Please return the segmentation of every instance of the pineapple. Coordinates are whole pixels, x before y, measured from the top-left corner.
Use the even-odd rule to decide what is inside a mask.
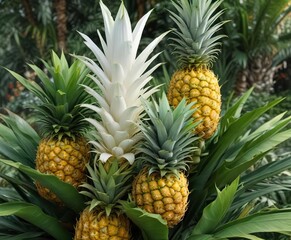
[[[142,131],[144,134],[144,143],[140,150],[144,154],[143,158],[145,165],[138,175],[134,180],[132,190],[132,196],[137,206],[151,213],[159,214],[166,220],[169,227],[173,227],[180,222],[186,212],[189,192],[187,178],[185,174],[188,166],[188,162],[191,158],[191,153],[195,149],[194,144],[198,138],[194,133],[194,129],[197,124],[193,121],[192,115],[194,112],[193,103],[187,105],[184,98],[173,111],[170,106],[165,93],[162,97],[159,101],[159,105],[155,102],[145,102],[146,110],[149,120],[142,125]]]
[[[35,115],[38,125],[38,129],[42,137],[36,155],[36,169],[43,173],[52,174],[64,181],[77,187],[86,179],[85,166],[90,157],[90,148],[84,136],[84,130],[90,125],[82,119],[92,113],[81,107],[81,103],[84,103],[89,100],[90,95],[86,93],[80,84],[85,83],[88,70],[82,62],[76,61],[70,66],[69,66],[64,54],[62,54],[60,58],[52,51],[52,64],[42,61],[48,72],[48,74],[35,65],[29,65],[36,72],[42,83],[41,85],[26,79],[15,73],[11,72],[18,80],[39,98],[41,104],[32,106],[35,110]],[[41,196],[51,201],[56,202],[60,201],[55,194],[48,189],[43,187],[39,183],[35,183]]]
[[[88,169],[92,183],[85,183],[81,186],[87,190],[80,192],[90,198],[89,205],[81,214],[75,228],[75,233],[74,240],[81,240],[85,239],[98,240],[110,240],[114,239],[119,240],[131,239],[130,226],[130,220],[118,209],[117,201],[126,195],[130,187],[129,180],[131,177],[131,171],[127,164],[120,165],[118,159],[113,159],[109,167],[104,164],[100,161],[95,161],[94,168],[93,168],[88,165]]]
[[[157,90],[157,87],[149,89],[146,85],[151,79],[151,73],[161,64],[157,64],[148,70],[149,65],[155,60],[158,55],[157,53],[148,60],[147,59],[157,45],[167,33],[161,35],[155,39],[137,56],[137,53],[143,29],[150,14],[150,12],[143,16],[138,22],[132,32],[129,16],[122,1],[114,21],[108,8],[100,1],[101,9],[104,21],[105,35],[105,41],[98,30],[98,33],[103,51],[87,36],[81,33],[81,35],[84,39],[86,44],[94,54],[99,64],[97,64],[90,58],[83,56],[75,56],[86,64],[92,71],[95,75],[90,76],[92,80],[96,83],[100,90],[99,92],[89,86],[85,86],[87,92],[93,96],[96,100],[97,104],[83,104],[82,106],[97,113],[100,117],[101,121],[91,118],[86,118],[96,130],[97,139],[91,139],[93,151],[99,155],[99,159],[104,163],[108,161],[110,166],[111,159],[120,159],[120,163],[127,160],[129,164],[133,164],[135,157],[135,146],[140,141],[139,126],[140,116],[143,111],[143,107],[141,103],[141,98],[146,99]]]
[[[220,29],[224,22],[215,22],[221,15],[222,11],[215,12],[221,3],[221,0],[212,3],[212,0],[189,0],[181,0],[180,4],[172,2],[178,13],[171,12],[171,17],[176,24],[178,28],[174,30],[175,36],[171,39],[173,40],[174,54],[176,55],[178,68],[172,75],[167,95],[169,102],[172,106],[176,107],[181,100],[185,97],[188,102],[196,102],[194,106],[198,110],[193,114],[194,120],[200,123],[196,129],[196,133],[200,135],[204,139],[209,139],[215,132],[219,123],[221,107],[221,100],[220,87],[216,76],[210,68],[216,57],[219,50],[217,46],[221,43],[217,42],[224,36],[222,35],[214,36],[215,32]]]

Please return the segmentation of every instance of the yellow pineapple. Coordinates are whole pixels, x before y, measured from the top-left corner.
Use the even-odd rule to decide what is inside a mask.
[[[74,139],[66,137],[63,137],[60,141],[52,138],[45,138],[40,141],[38,148],[36,159],[36,167],[40,172],[45,173],[53,174],[65,182],[69,183],[75,187],[78,187],[85,179],[85,165],[88,161],[90,157],[89,151],[90,151],[87,141],[84,137],[79,137]],[[40,184],[36,183],[37,188],[41,196],[45,197],[47,199],[55,202],[59,202],[59,200],[54,193],[53,193],[48,189],[41,186]]]
[[[143,154],[142,159],[145,163],[144,167],[134,180],[132,190],[132,196],[137,206],[151,213],[159,214],[166,220],[169,227],[172,227],[179,223],[185,214],[187,207],[189,191],[188,188],[188,181],[186,175],[187,165],[191,158],[191,154],[195,148],[195,141],[199,138],[194,135],[194,128],[197,124],[193,122],[192,114],[194,113],[193,104],[186,105],[186,101],[184,98],[173,111],[168,102],[166,95],[164,94],[158,104],[155,102],[145,102],[146,108],[146,112],[149,118],[142,126],[142,131],[144,134],[144,143],[140,150]]]
[[[181,221],[187,209],[188,197],[189,193],[188,186],[188,181],[184,173],[180,172],[177,177],[177,175],[172,174],[162,177],[160,173],[156,172],[148,175],[148,171],[149,170],[145,169],[139,173],[134,182],[133,188],[133,192],[132,192],[134,200],[138,206],[150,213],[160,214],[162,218],[166,220],[169,227],[173,227]]]
[[[124,215],[120,214],[111,214],[108,218],[105,214],[101,214],[94,210],[90,211],[87,207],[82,213],[79,219],[74,240],[89,239],[96,239],[100,240],[104,239],[117,240],[123,240],[130,239],[130,232],[127,230],[130,229],[130,223],[128,219]]]
[[[173,4],[178,13],[171,12],[171,17],[176,24],[178,28],[173,31],[175,35],[172,39],[173,41],[174,53],[177,58],[178,69],[173,73],[167,95],[169,101],[172,106],[176,107],[181,100],[185,97],[188,102],[195,102],[194,107],[198,109],[193,115],[196,121],[200,123],[196,129],[196,133],[206,139],[210,138],[215,132],[219,122],[221,107],[221,100],[220,87],[217,78],[210,67],[214,61],[219,50],[217,47],[221,43],[217,42],[224,36],[215,34],[225,22],[216,22],[223,11],[216,11],[222,1],[220,0],[213,3],[211,0],[181,0],[181,2]]]
[[[75,227],[75,233],[74,240],[83,240],[87,239],[96,240],[110,240],[114,239],[119,240],[126,240],[131,239],[130,224],[129,220],[121,211],[117,206],[117,202],[128,193],[130,186],[131,171],[127,163],[121,166],[117,158],[105,166],[100,160],[94,162],[94,169],[88,165],[88,169],[91,181],[82,185],[86,190],[80,192],[90,198],[89,205],[81,214]]]
[[[63,53],[60,58],[52,51],[52,64],[42,61],[48,73],[43,71],[35,65],[29,65],[36,73],[40,80],[41,84],[27,80],[16,73],[10,71],[19,81],[39,99],[40,103],[32,106],[35,110],[35,116],[38,124],[37,128],[42,136],[36,155],[36,169],[43,173],[52,174],[64,181],[71,184],[76,188],[86,179],[85,166],[90,157],[90,148],[83,134],[89,123],[82,120],[92,112],[87,109],[82,108],[81,104],[89,100],[90,95],[86,93],[81,85],[86,82],[88,71],[86,67],[81,61],[77,60],[70,67]],[[36,185],[40,195],[49,200],[56,202],[60,201],[55,194],[48,189],[43,187],[38,182]]]

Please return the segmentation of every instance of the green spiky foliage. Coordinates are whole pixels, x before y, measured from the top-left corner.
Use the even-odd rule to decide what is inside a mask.
[[[88,164],[87,166],[90,180],[82,185],[81,186],[83,189],[80,193],[88,197],[87,207],[80,213],[80,216],[75,226],[75,233],[74,240],[85,239],[89,238],[94,240],[103,239],[131,239],[130,226],[130,221],[123,213],[119,201],[123,199],[126,200],[131,184],[130,180],[132,175],[131,168],[128,168],[129,163],[120,164],[119,158],[112,159],[104,164],[96,157],[92,167]]]
[[[1,120],[0,127],[0,162],[6,166],[5,170],[0,172],[0,177],[6,180],[9,186],[0,187],[0,239],[49,239],[68,240],[72,239],[72,229],[78,214],[84,207],[84,200],[83,196],[79,194],[75,188],[69,184],[65,183],[54,176],[43,174],[35,170],[35,163],[34,159],[40,139],[39,135],[26,120],[8,110],[0,116]],[[39,195],[35,185],[35,180],[40,182],[57,194],[64,204],[60,206],[46,200]]]
[[[30,167],[34,168],[35,166],[34,158],[36,153],[38,144],[40,140],[39,134],[32,128],[28,122],[16,114],[5,108],[5,113],[0,114],[0,141],[1,145],[0,152],[0,157],[13,160]]]
[[[80,193],[86,196],[91,200],[86,203],[89,205],[89,211],[93,210],[94,208],[98,209],[99,214],[103,214],[105,212],[108,217],[112,210],[116,207],[117,203],[120,199],[124,198],[128,192],[130,187],[129,180],[132,176],[131,171],[127,163],[120,165],[117,159],[111,161],[110,166],[109,164],[105,165],[100,161],[95,161],[93,165],[93,169],[89,164],[87,167],[89,173],[90,181],[81,185],[83,189]]]
[[[204,239],[208,234],[210,239],[232,239],[238,236],[242,238],[247,236],[251,239],[256,239],[256,232],[275,232],[291,234],[287,223],[291,212],[290,208],[278,210],[275,205],[271,207],[258,201],[258,198],[275,191],[288,190],[285,186],[270,181],[270,177],[275,176],[290,166],[290,154],[251,171],[253,165],[260,163],[266,155],[275,149],[281,143],[289,139],[291,131],[290,126],[291,118],[282,113],[262,124],[254,130],[253,125],[260,120],[262,116],[279,104],[283,99],[277,99],[250,111],[242,111],[252,92],[252,88],[241,97],[234,100],[230,97],[227,108],[221,119],[217,136],[206,143],[201,160],[194,172],[189,175],[189,188],[191,192],[189,206],[182,225],[179,230],[175,229],[177,233],[181,230],[186,235],[185,239]],[[272,218],[277,218],[278,224],[273,225],[268,223]],[[193,230],[186,230],[190,224],[194,225]],[[173,238],[178,236],[173,232]],[[261,220],[259,225],[255,224]],[[256,225],[257,229],[252,226]]]
[[[82,121],[83,118],[89,115],[90,111],[87,109],[80,107],[80,103],[88,102],[89,96],[83,89],[82,84],[86,83],[88,71],[84,64],[77,60],[75,60],[70,66],[63,52],[59,58],[55,52],[52,52],[51,64],[43,60],[44,70],[35,65],[29,64],[32,70],[35,71],[41,82],[40,84],[25,79],[17,73],[10,71],[12,75],[26,87],[30,91],[42,101],[38,106],[34,105],[32,106],[35,110],[35,116],[37,116],[39,129],[43,137],[57,136],[60,140],[63,136],[73,137],[80,134],[88,125],[87,121]]]
[[[217,11],[218,8],[222,1],[222,0],[213,2],[210,0],[182,0],[179,2],[173,2],[173,5],[177,11],[177,13],[171,11],[171,18],[179,29],[174,29],[175,37],[171,38],[174,42],[172,45],[174,48],[173,54],[176,56],[178,65],[182,68],[189,67],[207,67],[211,65],[216,58],[219,51],[218,45],[222,44],[218,41],[225,36],[223,35],[215,35],[217,32],[225,22],[221,21],[215,22],[222,14],[224,10]]]
[[[197,124],[193,122],[191,116],[195,110],[192,108],[193,104],[187,104],[184,98],[179,105],[174,110],[169,104],[166,95],[163,94],[158,103],[155,101],[144,101],[145,109],[148,119],[143,119],[145,120],[142,125],[141,128],[144,135],[144,141],[143,145],[140,149],[140,151],[147,156],[141,157],[149,168],[149,174],[158,171],[162,177],[169,173],[173,173],[177,175],[181,171],[187,171],[187,165],[191,159],[191,154],[195,148],[193,143],[199,138],[193,134],[193,130]]]

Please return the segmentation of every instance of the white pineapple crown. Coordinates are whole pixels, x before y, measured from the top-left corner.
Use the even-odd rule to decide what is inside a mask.
[[[98,105],[88,104],[83,104],[83,106],[91,109],[98,113],[101,118],[101,123],[91,117],[86,119],[95,127],[98,133],[97,140],[92,140],[91,143],[102,162],[106,162],[110,158],[126,159],[131,165],[135,159],[135,145],[139,142],[140,138],[139,134],[140,130],[138,126],[141,114],[143,110],[141,99],[146,99],[159,89],[156,87],[151,88],[147,86],[148,82],[152,79],[151,75],[160,64],[160,62],[149,69],[150,64],[156,59],[159,53],[156,54],[149,59],[148,58],[154,49],[167,33],[167,32],[154,39],[138,56],[137,53],[143,30],[151,12],[151,10],[138,21],[133,31],[128,13],[122,2],[115,19],[113,19],[108,8],[100,0],[100,4],[104,22],[105,36],[105,40],[98,29],[97,31],[101,44],[101,49],[85,34],[80,33],[84,39],[85,43],[94,54],[97,60],[98,64],[88,57],[82,56],[76,56],[90,68],[94,75],[89,76],[96,83],[102,93],[101,95],[94,89],[88,86],[85,86],[86,91],[92,95],[98,103]]]

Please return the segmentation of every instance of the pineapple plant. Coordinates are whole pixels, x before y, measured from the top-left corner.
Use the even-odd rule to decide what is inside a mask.
[[[131,177],[131,171],[125,163],[121,168],[118,159],[114,159],[108,169],[101,161],[95,161],[93,168],[89,165],[87,166],[90,178],[93,182],[89,183],[85,183],[81,186],[86,190],[80,192],[90,198],[88,205],[82,212],[76,225],[74,240],[91,239],[114,239],[119,240],[131,239],[130,226],[130,221],[117,206],[117,202],[127,194],[130,186],[129,181]]]
[[[192,152],[195,148],[194,143],[198,138],[193,132],[196,125],[193,120],[192,116],[195,110],[192,108],[193,103],[187,105],[184,98],[173,111],[169,104],[166,96],[164,93],[157,104],[153,99],[153,102],[145,102],[145,109],[148,119],[143,122],[142,127],[142,131],[144,135],[143,146],[139,149],[143,154],[142,159],[144,163],[143,168],[134,180],[132,188],[132,197],[138,207],[142,208],[151,213],[159,214],[167,221],[167,225],[171,228],[178,224],[182,220],[187,208],[189,191],[188,188],[188,181],[186,175]]]
[[[14,77],[36,96],[40,101],[39,105],[31,105],[34,110],[34,116],[38,119],[37,123],[37,127],[42,137],[39,143],[36,155],[36,169],[42,173],[53,174],[63,181],[77,187],[86,179],[85,166],[90,158],[90,148],[84,134],[89,125],[83,118],[89,115],[90,111],[81,107],[82,103],[89,101],[89,95],[85,93],[81,85],[86,82],[88,70],[82,62],[77,60],[70,67],[63,52],[59,58],[56,53],[52,52],[52,64],[42,61],[48,74],[35,65],[29,65],[36,73],[41,81],[41,85],[26,79],[14,72],[10,71]],[[47,199],[56,202],[60,201],[53,192],[36,182],[37,187],[40,195]]]
[[[201,124],[194,130],[204,139],[209,139],[215,132],[219,123],[221,107],[221,99],[220,88],[217,77],[210,68],[216,58],[218,51],[219,41],[224,35],[214,35],[225,22],[220,21],[216,22],[223,12],[217,10],[222,1],[220,0],[213,3],[211,0],[182,0],[173,4],[177,12],[171,12],[171,17],[177,26],[175,30],[172,44],[177,61],[177,69],[173,74],[171,78],[167,94],[169,102],[172,106],[176,107],[181,100],[185,97],[188,102],[195,102],[194,107],[198,109],[193,114],[194,119]]]

